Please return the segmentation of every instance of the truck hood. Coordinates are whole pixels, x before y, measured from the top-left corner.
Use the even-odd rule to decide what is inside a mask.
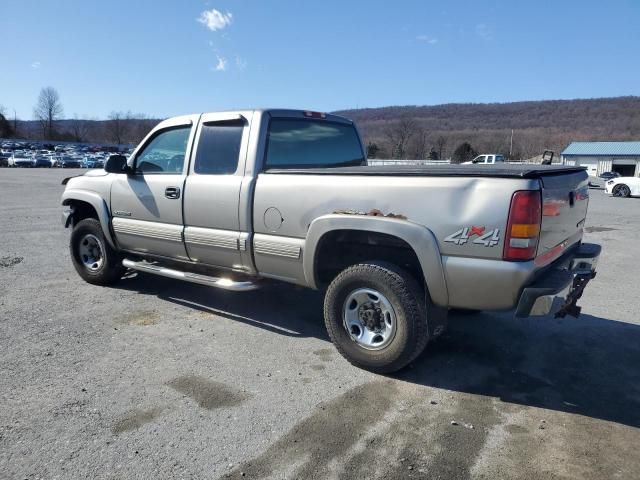
[[[83,174],[64,178],[61,183],[61,185],[67,185],[70,180],[74,178],[83,177],[102,177],[108,175],[108,173],[102,169],[91,169],[93,170],[89,170]]]

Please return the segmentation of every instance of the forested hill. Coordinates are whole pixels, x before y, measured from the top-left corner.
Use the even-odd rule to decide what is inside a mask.
[[[378,158],[451,158],[461,145],[467,158],[476,153],[511,153],[511,159],[539,156],[547,148],[560,153],[571,141],[640,140],[640,96],[623,97],[590,99],[535,101],[482,104],[447,104],[431,106],[396,106],[350,110],[335,112],[356,121],[373,155]],[[50,140],[72,140],[86,142],[135,144],[159,121],[139,114],[113,112],[108,120],[88,120],[78,119],[56,120]],[[43,139],[42,123],[35,121],[19,121],[15,124],[8,119],[4,123],[9,130],[15,125],[13,136],[20,138]]]
[[[367,142],[375,142],[389,157],[391,150],[385,152],[396,141],[393,130],[403,121],[409,120],[413,130],[410,134],[413,143],[425,136],[427,148],[433,147],[438,137],[444,137],[449,151],[455,148],[458,142],[469,141],[477,151],[508,151],[511,130],[514,130],[514,153],[524,157],[535,155],[545,148],[561,149],[573,140],[640,140],[640,96],[623,97],[565,100],[531,101],[507,103],[472,104],[448,104],[429,106],[396,106],[347,110],[336,112],[357,122]],[[413,157],[412,147],[408,147],[404,156]],[[420,150],[420,145],[413,145],[413,150]]]

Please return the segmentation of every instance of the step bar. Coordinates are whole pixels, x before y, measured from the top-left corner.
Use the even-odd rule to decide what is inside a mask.
[[[260,287],[256,283],[248,281],[236,281],[226,278],[215,277],[172,269],[148,263],[124,259],[122,263],[124,267],[138,271],[148,273],[207,286],[226,290],[239,292],[255,290]]]

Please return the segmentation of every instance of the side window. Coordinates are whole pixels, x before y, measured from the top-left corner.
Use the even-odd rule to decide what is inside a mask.
[[[266,161],[266,168],[301,168],[336,167],[354,165],[366,165],[366,160],[356,130],[353,125],[321,120],[295,119],[274,118],[270,121]]]
[[[153,138],[136,157],[136,172],[145,173],[172,173],[170,174],[182,173],[191,126],[186,126],[169,129],[162,131]]]
[[[244,124],[242,121],[228,121],[222,122],[206,123],[202,125],[200,136],[196,153],[195,163],[194,167],[195,173],[202,174],[232,174],[236,172],[238,164],[241,143]]]

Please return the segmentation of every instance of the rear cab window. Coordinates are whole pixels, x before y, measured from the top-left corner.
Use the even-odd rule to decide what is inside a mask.
[[[265,165],[265,169],[283,169],[322,168],[361,165],[366,165],[366,160],[359,137],[355,128],[352,124],[327,120],[294,118],[272,118],[269,125]]]
[[[195,173],[200,174],[232,174],[236,172],[238,165],[242,139],[243,131],[245,125],[243,121],[238,120],[236,121],[224,121],[203,123],[196,153],[194,169]]]

